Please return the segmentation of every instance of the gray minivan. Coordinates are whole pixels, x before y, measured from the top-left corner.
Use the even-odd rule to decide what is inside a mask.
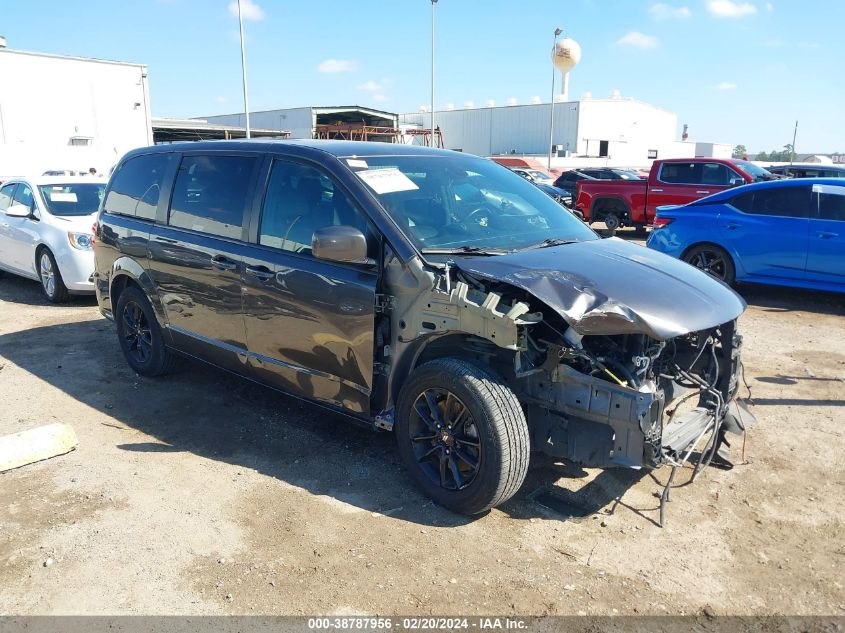
[[[95,229],[96,289],[101,312],[115,321],[119,343],[131,368],[148,377],[173,370],[176,354],[192,357],[395,434],[399,451],[416,483],[437,502],[459,513],[476,514],[507,501],[523,483],[532,449],[592,467],[653,467],[696,459],[699,466],[716,459],[726,431],[742,429],[736,397],[741,341],[735,325],[746,304],[728,286],[682,262],[618,239],[602,239],[535,186],[492,161],[460,153],[414,146],[348,141],[242,141],[174,144],[134,150],[122,159],[111,176]]]

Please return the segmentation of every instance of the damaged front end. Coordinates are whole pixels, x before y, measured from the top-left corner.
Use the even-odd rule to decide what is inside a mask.
[[[740,377],[742,337],[737,333],[736,322],[746,305],[731,289],[686,265],[618,241],[605,240],[486,258],[470,258],[448,264],[431,291],[420,296],[399,315],[398,348],[421,338],[437,338],[459,333],[465,337],[463,353],[490,367],[506,379],[524,407],[534,449],[590,467],[657,467],[663,464],[679,465],[694,458],[699,466],[723,459],[717,454],[727,432],[740,432],[753,418],[737,398]],[[547,267],[553,257],[557,266]]]
[[[516,379],[528,405],[528,418],[535,449],[588,466],[655,467],[667,462],[677,464],[686,461],[698,446],[700,462],[712,460],[727,431],[740,432],[750,415],[744,419],[734,404],[741,367],[740,354],[742,338],[735,331],[735,320],[716,327],[663,341],[656,341],[644,335],[580,336],[570,328],[556,339],[530,337],[529,363],[540,363],[535,371],[524,372]]]

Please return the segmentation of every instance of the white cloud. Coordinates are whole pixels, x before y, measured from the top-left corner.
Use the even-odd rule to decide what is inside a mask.
[[[724,18],[739,18],[757,13],[757,7],[753,4],[749,2],[735,2],[731,0],[708,0],[707,7],[708,12],[717,17]]]
[[[649,8],[648,12],[654,19],[686,19],[692,17],[692,12],[688,7],[684,6],[677,7],[669,5],[665,3],[657,3]]]
[[[228,98],[224,96],[216,96],[214,99],[215,102],[220,103],[226,103],[228,102]]]
[[[244,20],[260,21],[264,19],[265,14],[262,8],[251,0],[240,0],[242,16]],[[228,6],[229,12],[236,17],[238,16],[238,4],[237,0],[232,0]]]
[[[615,42],[619,45],[627,45],[642,49],[652,49],[658,47],[658,41],[656,37],[651,36],[635,31],[631,31]]]
[[[387,100],[387,98],[384,94],[378,93],[373,93],[370,95],[373,100],[379,102],[383,102]]]
[[[317,70],[322,73],[335,73],[352,72],[357,70],[357,63],[351,60],[326,59],[317,66]]]
[[[718,84],[715,88],[720,91],[733,90],[739,86],[735,83],[724,81]]]
[[[369,92],[378,92],[384,90],[384,83],[380,83],[372,80],[366,82],[357,86],[357,89]]]
[[[774,6],[771,2],[767,2],[765,5],[765,7],[768,12],[772,12],[774,10]]]

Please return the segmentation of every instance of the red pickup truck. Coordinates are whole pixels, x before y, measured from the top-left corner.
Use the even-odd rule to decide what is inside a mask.
[[[632,226],[641,232],[654,221],[656,207],[664,205],[682,205],[733,186],[777,178],[767,171],[747,161],[706,158],[654,160],[647,180],[581,180],[577,182],[576,207],[589,223],[603,221],[611,234],[618,228]]]

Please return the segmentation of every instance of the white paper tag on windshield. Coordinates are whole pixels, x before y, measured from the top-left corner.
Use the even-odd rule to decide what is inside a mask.
[[[346,161],[349,167],[356,168],[367,169],[368,165],[365,160],[361,159],[348,158]]]
[[[73,192],[54,192],[48,192],[48,195],[51,201],[56,202],[64,202],[77,203],[77,194]]]
[[[415,190],[419,189],[417,185],[403,173],[396,168],[387,168],[383,169],[374,169],[356,172],[359,177],[378,194],[383,194],[395,192]]]

